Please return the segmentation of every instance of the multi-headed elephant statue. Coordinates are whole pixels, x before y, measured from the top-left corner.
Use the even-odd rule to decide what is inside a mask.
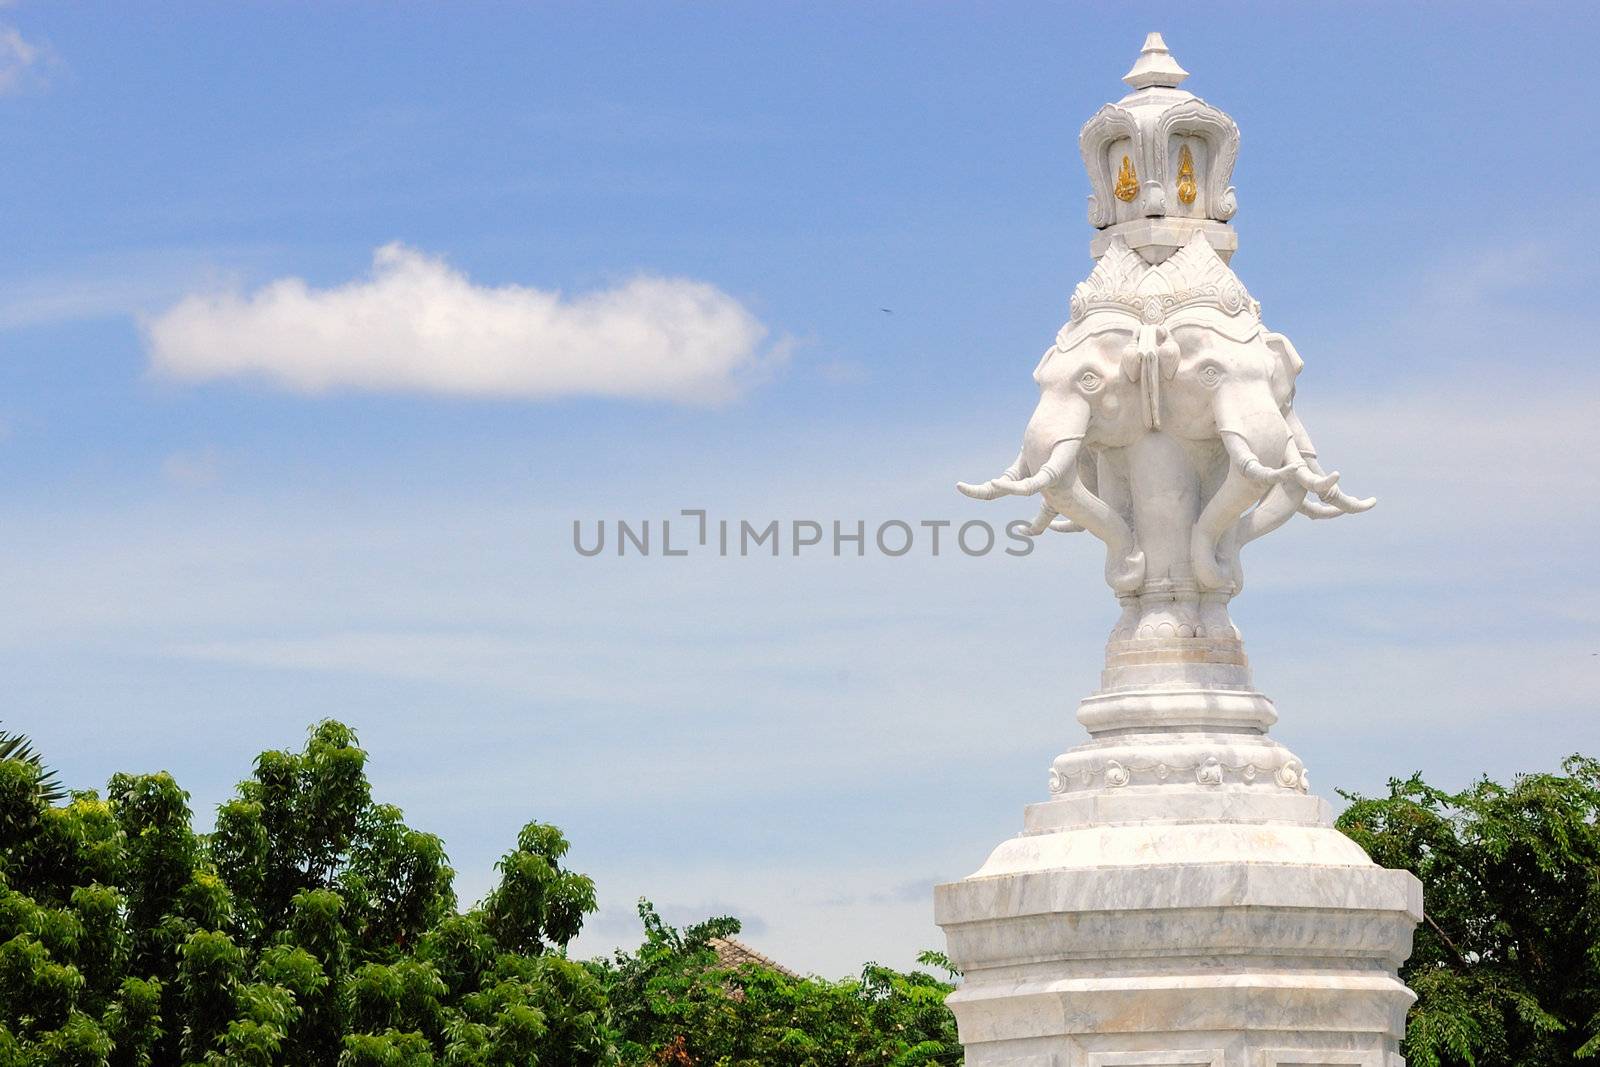
[[[1225,604],[1241,587],[1240,548],[1301,512],[1318,519],[1369,509],[1376,501],[1354,499],[1337,488],[1339,474],[1325,472],[1293,407],[1295,381],[1303,362],[1288,339],[1263,327],[1257,304],[1203,236],[1199,234],[1161,263],[1150,263],[1116,237],[1072,299],[1072,317],[1034,373],[1042,393],[1016,463],[991,481],[957,488],[977,500],[1041,493],[1046,503],[1028,530],[1088,530],[1107,544],[1107,580],[1125,606],[1116,633],[1128,636],[1226,636],[1234,633]]]

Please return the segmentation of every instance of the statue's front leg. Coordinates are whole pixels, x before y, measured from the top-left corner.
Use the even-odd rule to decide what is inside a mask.
[[[1144,546],[1139,541],[1139,532],[1133,513],[1127,449],[1098,449],[1094,456],[1094,487],[1098,496],[1130,526],[1135,543],[1144,551]],[[1111,632],[1110,640],[1131,640],[1136,636],[1140,615],[1140,598],[1138,590],[1117,592],[1121,613]],[[1146,571],[1148,574],[1149,558],[1146,552]]]
[[[1183,442],[1164,432],[1148,432],[1125,449],[1134,528],[1147,561],[1145,581],[1141,591],[1136,636],[1145,639],[1194,637],[1198,627],[1197,590],[1190,562],[1190,532],[1199,513],[1200,485],[1195,465]]]

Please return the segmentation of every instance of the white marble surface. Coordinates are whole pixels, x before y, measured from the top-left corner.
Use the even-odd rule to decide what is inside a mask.
[[[1134,91],[1090,118],[1080,142],[1092,187],[1095,269],[1073,294],[1069,318],[1034,373],[1042,394],[1015,464],[991,480],[958,487],[976,500],[1041,495],[1034,533],[1087,531],[1106,545],[1106,579],[1119,603],[1099,688],[1077,708],[1090,739],[1055,758],[1047,774],[1048,800],[1028,805],[1022,833],[1000,843],[970,877],[936,889],[936,916],[965,981],[950,998],[971,1067],[1313,1067],[1320,1064],[1395,1067],[1411,994],[1396,977],[1423,911],[1420,884],[1410,873],[1381,869],[1332,825],[1332,808],[1312,793],[1304,761],[1266,735],[1278,716],[1272,701],[1254,689],[1244,648],[1226,605],[1243,588],[1242,547],[1301,513],[1317,519],[1366,511],[1374,502],[1348,496],[1322,465],[1293,405],[1301,358],[1290,341],[1262,324],[1260,308],[1230,266],[1238,129],[1226,114],[1177,87],[1187,75],[1154,33],[1126,78]]]

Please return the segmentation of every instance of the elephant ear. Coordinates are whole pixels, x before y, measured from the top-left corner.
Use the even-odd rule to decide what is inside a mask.
[[[1267,345],[1278,358],[1280,369],[1286,373],[1288,383],[1292,383],[1304,366],[1304,362],[1291,341],[1284,335],[1273,332],[1266,332],[1263,337]]]
[[[1033,377],[1036,383],[1042,384],[1042,376],[1046,367],[1050,362],[1060,351],[1058,345],[1052,344],[1042,355],[1034,370]]]

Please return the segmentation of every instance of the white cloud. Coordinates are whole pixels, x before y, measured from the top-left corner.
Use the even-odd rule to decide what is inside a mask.
[[[241,273],[282,255],[282,249],[274,245],[229,244],[225,245],[167,245],[109,248],[55,264],[19,263],[0,274],[0,330],[28,329],[100,320],[138,318],[168,307],[189,293],[222,291],[240,284]],[[219,269],[219,261],[230,265]]]
[[[81,273],[26,277],[15,274],[0,278],[0,329],[15,329],[130,316],[144,308],[169,303],[194,284],[196,272],[159,262],[157,256],[139,254],[92,266]]]
[[[26,40],[14,26],[0,26],[0,95],[16,93],[42,81],[44,68],[52,58],[48,49]]]
[[[767,330],[744,306],[712,285],[687,279],[639,277],[613,288],[572,297],[519,285],[479,286],[437,258],[395,242],[375,251],[371,276],[328,289],[314,289],[301,278],[280,278],[248,294],[191,295],[145,324],[146,341],[155,371],[185,381],[255,376],[296,391],[317,392],[340,388],[530,398],[590,395],[714,403],[732,399],[775,354],[760,351]]]

